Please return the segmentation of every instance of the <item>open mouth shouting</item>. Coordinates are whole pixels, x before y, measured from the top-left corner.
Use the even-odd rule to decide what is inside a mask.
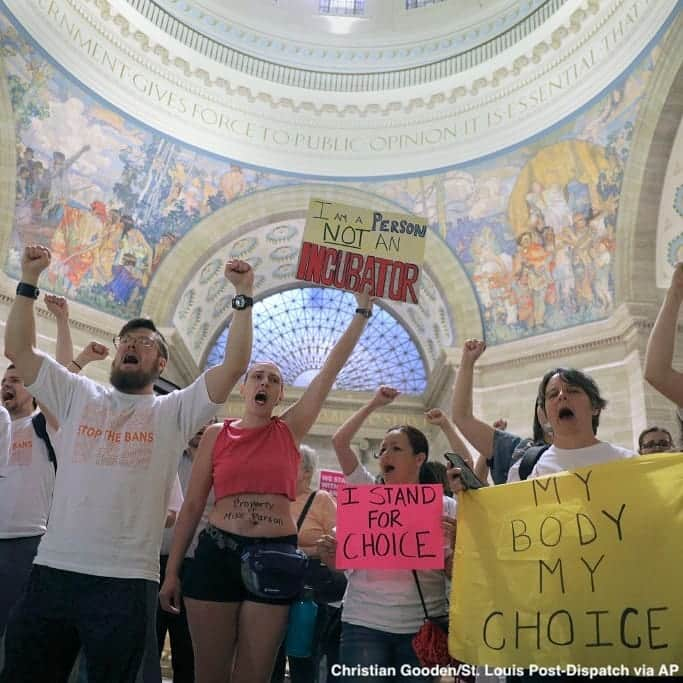
[[[381,470],[384,477],[391,476],[391,475],[395,470],[395,466],[391,464],[388,463],[386,464],[381,465]]]
[[[558,417],[560,420],[571,419],[575,417],[575,415],[572,409],[568,407],[562,407],[558,413]]]
[[[139,359],[136,354],[131,352],[127,352],[123,357],[121,363],[122,368],[126,366],[133,367],[137,367],[139,364]]]
[[[264,391],[260,391],[255,394],[254,400],[257,406],[262,406],[266,404],[268,400],[268,396],[266,392]]]
[[[14,399],[15,397],[15,392],[11,389],[7,388],[2,390],[1,399],[2,397],[2,402],[5,403]]]

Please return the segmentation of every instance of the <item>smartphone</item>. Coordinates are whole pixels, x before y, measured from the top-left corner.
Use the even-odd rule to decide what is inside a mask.
[[[467,489],[475,489],[487,486],[475,474],[474,472],[463,458],[462,456],[456,453],[448,452],[443,455],[452,465],[461,469],[461,478],[463,483]]]

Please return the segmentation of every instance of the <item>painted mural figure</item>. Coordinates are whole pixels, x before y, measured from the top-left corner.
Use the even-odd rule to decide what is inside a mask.
[[[141,294],[141,290],[148,285],[153,255],[153,251],[142,232],[135,225],[131,216],[125,215],[121,217],[123,227],[118,250],[113,268],[113,278],[105,289],[114,300],[122,304],[126,304],[136,299]]]
[[[554,230],[559,232],[565,226],[570,225],[571,221],[571,213],[565,197],[563,189],[559,183],[553,183],[543,192],[543,196],[546,206],[546,210],[544,214],[545,220],[545,224],[551,226]]]
[[[99,242],[95,249],[93,265],[91,272],[92,282],[97,285],[105,286],[112,279],[113,273],[113,269],[121,238],[122,226],[120,210],[112,208],[106,215],[103,228]]]
[[[49,221],[56,224],[62,219],[64,208],[71,199],[73,192],[69,176],[69,169],[84,153],[90,150],[90,145],[84,145],[79,151],[67,159],[62,151],[54,151],[52,166],[46,175],[45,184],[48,193],[47,214]]]
[[[577,305],[580,312],[587,312],[593,304],[593,293],[592,284],[594,273],[592,251],[593,253],[593,238],[585,216],[580,213],[574,213],[573,220],[575,234],[574,257],[574,270],[576,283]]]
[[[575,290],[576,284],[573,266],[573,252],[576,241],[575,237],[568,225],[560,231],[555,240],[555,266],[553,272],[553,277],[555,281],[560,306],[567,312],[572,313],[576,310],[576,305]]]

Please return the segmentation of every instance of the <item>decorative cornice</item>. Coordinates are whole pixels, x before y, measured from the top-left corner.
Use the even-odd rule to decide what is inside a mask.
[[[389,68],[387,57],[382,72],[373,72],[366,55],[361,67],[353,66],[360,74],[300,68],[261,58],[218,41],[183,22],[152,0],[124,0],[148,21],[178,42],[219,64],[260,79],[307,90],[343,92],[375,92],[421,85],[452,76],[475,67],[496,57],[538,29],[565,4],[568,0],[547,0],[527,16],[499,34],[476,46],[427,63],[398,69],[393,66]],[[358,62],[357,55],[368,54],[368,49],[341,49],[339,63]],[[131,31],[130,24],[124,19],[120,19],[121,30]],[[443,39],[424,47],[430,53]],[[553,40],[561,41],[563,30]],[[580,26],[578,17],[574,20]]]
[[[218,1],[197,3],[184,0],[153,0],[155,4],[192,28],[224,45],[273,62],[308,69],[352,73],[373,71],[388,65],[390,70],[426,64],[461,53],[511,30],[539,8],[547,0],[503,0],[483,2],[465,12],[458,12],[457,0],[450,0],[421,8],[405,8],[404,0],[375,0],[370,11],[362,17],[351,19],[355,29],[350,42],[348,34],[340,35],[330,30],[330,18],[310,12],[310,0],[290,0],[286,3],[276,4],[266,12],[261,6],[257,12],[228,8]]]

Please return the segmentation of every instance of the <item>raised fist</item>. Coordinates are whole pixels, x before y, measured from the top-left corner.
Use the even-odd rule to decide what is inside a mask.
[[[91,341],[86,345],[78,356],[77,363],[82,367],[86,364],[91,362],[105,360],[109,353],[109,349],[104,345],[94,341]]]
[[[68,320],[69,311],[68,307],[68,303],[65,297],[55,295],[47,293],[44,296],[44,301],[49,312],[53,314],[57,319]]]
[[[41,245],[32,244],[25,247],[21,260],[22,280],[32,284],[36,284],[41,273],[50,265],[51,257],[51,253],[49,249]]]
[[[378,407],[390,404],[401,392],[393,387],[382,385],[377,390],[371,402],[373,406]]]
[[[446,423],[448,419],[445,413],[441,409],[435,408],[425,412],[425,418],[428,423],[432,425],[441,426]]]
[[[245,261],[237,259],[228,260],[225,266],[224,275],[234,286],[239,293],[250,294],[253,288],[254,278],[254,273],[253,269],[249,263]]]
[[[483,341],[475,339],[467,339],[463,347],[462,356],[462,361],[474,364],[484,352],[486,348],[486,343]]]

